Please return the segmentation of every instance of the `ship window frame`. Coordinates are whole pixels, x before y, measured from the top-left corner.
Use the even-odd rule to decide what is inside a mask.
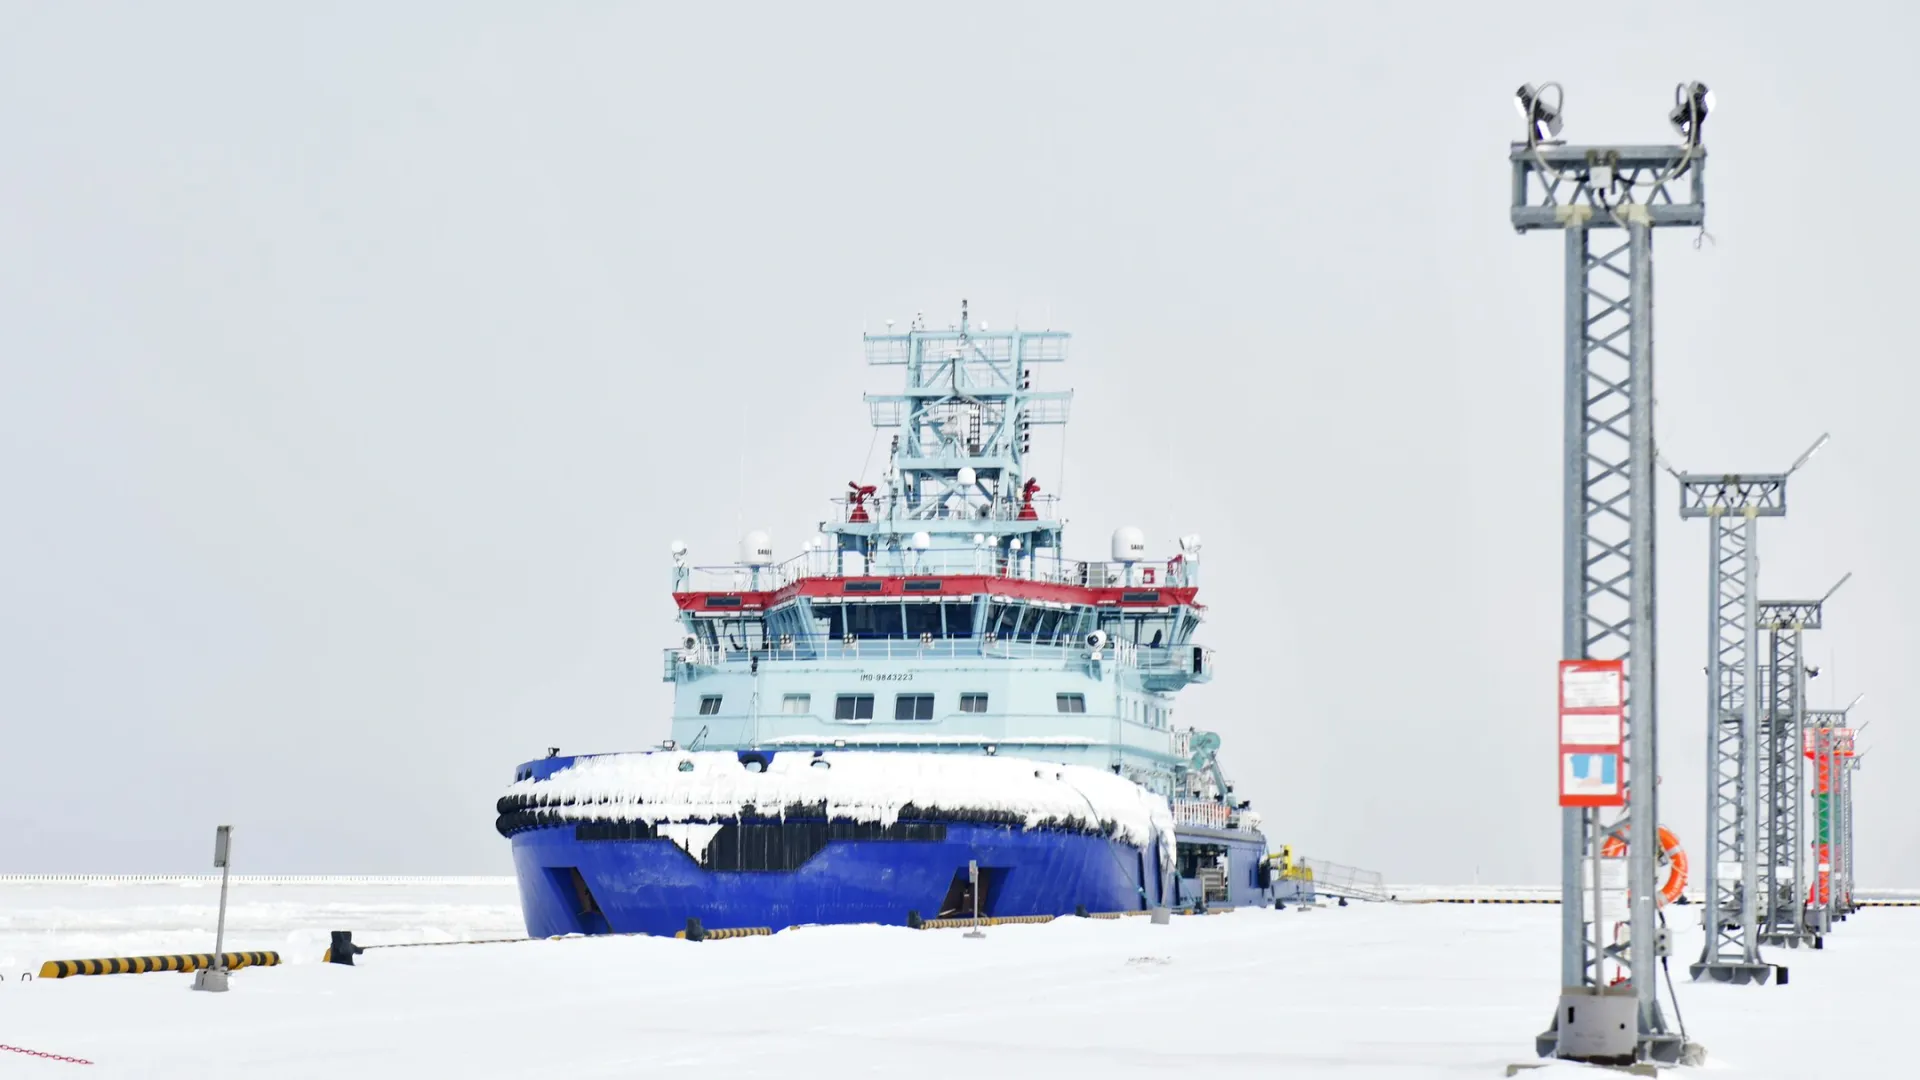
[[[930,693],[900,693],[895,695],[894,721],[899,722],[926,722],[934,719],[934,695]],[[902,715],[903,711],[909,715]]]
[[[944,637],[943,620],[943,605],[937,601],[909,602],[902,604],[902,636],[909,640],[918,640],[924,635],[936,638]]]
[[[849,693],[836,695],[834,719],[838,722],[860,722],[871,721],[873,713],[874,694]],[[864,705],[864,716],[860,712]]]
[[[959,712],[965,714],[983,714],[989,711],[990,694],[986,692],[964,692],[959,695]],[[970,704],[978,707],[969,708]]]
[[[972,599],[957,601],[948,600],[942,602],[945,635],[949,638],[971,638],[974,633],[975,606]]]
[[[783,715],[807,715],[811,710],[811,693],[789,693],[783,695],[781,711]]]
[[[704,716],[718,715],[724,695],[702,695],[699,702],[697,715]]]
[[[1058,713],[1079,715],[1086,713],[1086,702],[1084,693],[1074,693],[1062,692],[1056,694],[1056,709]]]

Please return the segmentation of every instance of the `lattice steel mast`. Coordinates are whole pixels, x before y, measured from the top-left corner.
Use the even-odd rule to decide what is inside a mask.
[[[1844,832],[1839,828],[1839,777],[1844,763],[1853,759],[1853,730],[1850,726],[1849,714],[1864,694],[1840,710],[1806,710],[1805,755],[1815,763],[1813,797],[1815,810],[1812,841],[1816,865],[1807,899],[1810,909],[1807,917],[1820,934],[1830,933],[1834,919],[1845,916],[1837,900],[1841,884],[1839,876],[1846,857]]]
[[[1846,575],[1818,600],[1763,601],[1758,605],[1759,624],[1770,633],[1770,714],[1763,730],[1763,829],[1762,906],[1758,916],[1761,944],[1794,947],[1817,942],[1818,937],[1806,916],[1807,871],[1806,850],[1806,774],[1803,751],[1808,667],[1805,661],[1803,631],[1822,629],[1824,604],[1851,577]]]
[[[1547,141],[1560,130],[1563,93],[1549,103],[1544,92],[1559,85],[1524,86],[1515,98],[1527,126],[1526,139],[1511,146],[1511,222],[1516,230],[1558,229],[1564,236],[1563,659],[1625,659],[1629,681],[1623,778],[1628,800],[1624,815],[1596,809],[1562,809],[1561,996],[1551,1027],[1536,1040],[1540,1054],[1589,1060],[1678,1060],[1684,1041],[1668,1024],[1656,996],[1658,945],[1654,873],[1658,817],[1654,604],[1652,235],[1655,228],[1704,226],[1704,152],[1699,131],[1711,104],[1704,85],[1679,87],[1672,121],[1686,141],[1676,146],[1572,146]],[[1601,913],[1589,909],[1582,869],[1601,881],[1598,835],[1628,831],[1629,929],[1625,943],[1592,930]],[[1621,977],[1608,978],[1610,962]]]
[[[1680,517],[1709,519],[1708,612],[1708,717],[1706,885],[1702,917],[1706,940],[1699,960],[1690,966],[1691,977],[1736,983],[1766,983],[1774,969],[1759,956],[1759,923],[1763,906],[1760,869],[1762,847],[1761,752],[1757,519],[1786,515],[1786,482],[1827,441],[1824,435],[1784,473],[1706,475],[1675,472],[1681,491]],[[1727,866],[1739,866],[1737,879],[1725,873]]]

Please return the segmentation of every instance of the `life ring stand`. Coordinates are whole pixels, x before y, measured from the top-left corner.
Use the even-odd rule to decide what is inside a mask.
[[[1657,907],[1679,900],[1684,891],[1688,877],[1688,858],[1674,833],[1662,825],[1658,831],[1661,859],[1667,863],[1668,875],[1659,892]],[[1608,858],[1621,858],[1627,853],[1627,837],[1630,827],[1624,825],[1620,830],[1607,836],[1601,846],[1601,856]]]

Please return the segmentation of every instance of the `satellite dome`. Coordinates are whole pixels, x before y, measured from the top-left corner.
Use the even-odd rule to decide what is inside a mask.
[[[1125,526],[1118,529],[1113,533],[1111,551],[1113,560],[1128,563],[1144,561],[1146,557],[1146,552],[1143,532],[1138,527]]]
[[[929,533],[924,531],[920,531],[913,534],[911,541],[913,548],[918,551],[927,551],[931,546],[931,537]]]
[[[957,472],[957,484],[962,487],[973,487],[977,481],[977,471],[971,467],[962,467]]]
[[[746,534],[740,545],[740,560],[743,565],[760,567],[771,565],[773,561],[773,553],[769,534],[761,530],[755,530]]]

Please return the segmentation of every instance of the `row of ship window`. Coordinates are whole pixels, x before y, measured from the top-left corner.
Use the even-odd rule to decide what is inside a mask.
[[[925,721],[934,719],[934,694],[902,693],[894,697],[894,719],[901,721]],[[841,694],[835,698],[834,719],[839,720],[872,720],[874,713],[875,694]],[[1083,714],[1087,711],[1084,695],[1079,693],[1061,693],[1056,695],[1056,710],[1061,713]],[[782,701],[782,713],[802,716],[811,712],[811,694],[786,694]],[[989,696],[985,693],[961,693],[959,697],[959,712],[964,713],[984,713],[988,711]],[[723,695],[707,695],[700,699],[699,714],[705,716],[719,714]]]

